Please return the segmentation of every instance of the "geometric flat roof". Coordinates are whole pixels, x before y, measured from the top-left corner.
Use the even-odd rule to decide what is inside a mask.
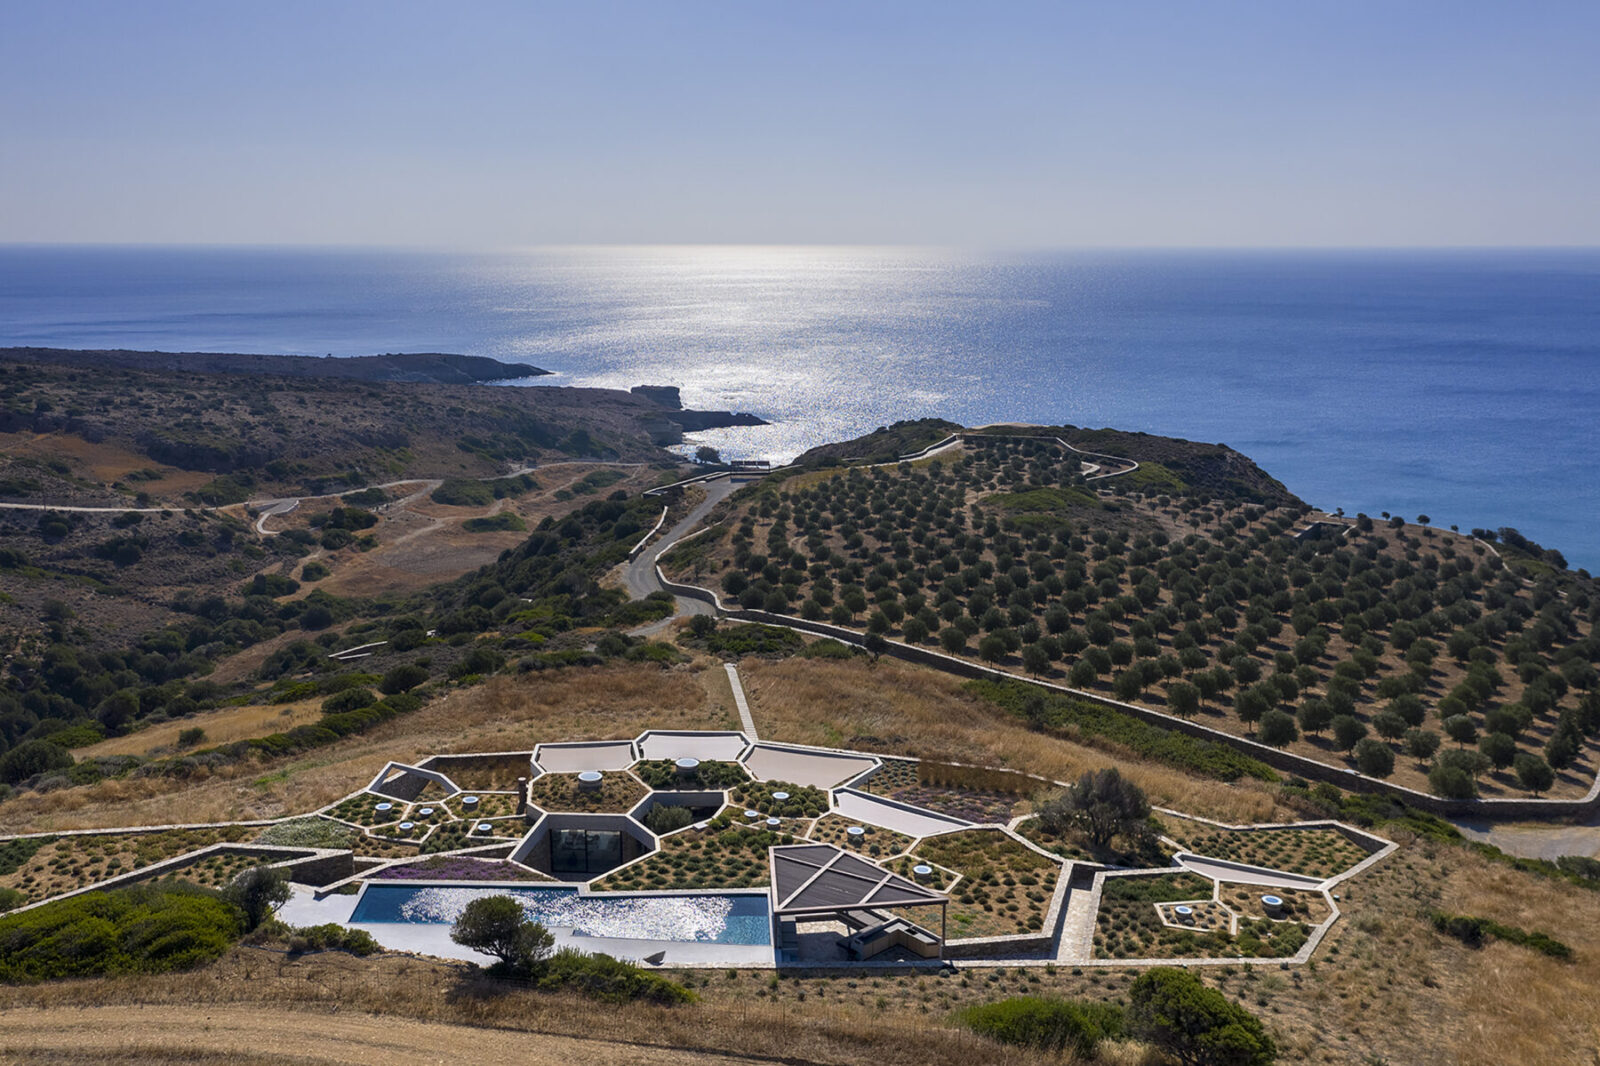
[[[810,843],[770,848],[771,877],[776,903],[775,912],[782,915],[833,913],[852,909],[946,904],[948,897],[891,872],[833,845]]]
[[[831,788],[853,778],[878,765],[878,760],[870,756],[839,754],[757,742],[743,759],[748,770],[760,781],[776,780],[823,789]]]
[[[916,838],[939,834],[970,827],[970,823],[954,817],[940,814],[851,789],[844,789],[834,793],[836,813],[848,818],[861,820]]]
[[[568,773],[592,770],[599,771],[625,769],[638,759],[632,741],[621,741],[565,742],[538,745],[535,750],[535,761],[545,772]]]
[[[748,745],[744,735],[736,732],[711,733],[705,732],[681,732],[652,730],[642,734],[638,742],[641,758],[649,760],[674,759],[684,757],[727,762],[735,761]]]

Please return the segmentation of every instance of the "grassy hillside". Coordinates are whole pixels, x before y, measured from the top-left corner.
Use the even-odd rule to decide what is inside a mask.
[[[264,495],[337,491],[412,477],[491,476],[516,463],[544,458],[660,459],[644,425],[659,414],[647,400],[607,390],[368,382],[262,374],[185,373],[114,367],[86,367],[11,359],[0,362],[0,499],[76,505],[125,506],[171,503],[226,504]]]

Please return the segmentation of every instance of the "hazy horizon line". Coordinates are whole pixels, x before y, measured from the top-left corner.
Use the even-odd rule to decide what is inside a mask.
[[[221,242],[186,241],[0,241],[0,249],[171,249],[226,250],[230,249],[364,251],[505,254],[522,252],[615,249],[866,249],[1025,254],[1083,252],[1349,252],[1600,251],[1600,244],[1515,243],[1325,244],[1158,244],[1154,243],[1021,245],[935,242],[827,241],[622,241],[562,242],[491,245],[350,242],[315,243],[259,241]]]

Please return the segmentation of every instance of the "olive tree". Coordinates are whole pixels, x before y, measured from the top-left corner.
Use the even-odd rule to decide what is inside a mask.
[[[1522,753],[1515,756],[1514,767],[1519,783],[1526,789],[1536,795],[1549,789],[1555,782],[1555,771],[1542,757],[1531,753]]]
[[[248,929],[254,930],[280,906],[290,898],[291,893],[287,878],[282,870],[259,866],[244,870],[223,890],[223,898],[236,906],[244,913]]]
[[[1371,738],[1363,738],[1354,747],[1353,752],[1358,770],[1363,774],[1371,777],[1384,778],[1389,776],[1393,773],[1395,761],[1393,749],[1382,741]]]
[[[1150,816],[1150,806],[1142,790],[1113,767],[1095,771],[1087,771],[1058,796],[1045,802],[1039,809],[1040,822],[1051,832],[1060,833],[1070,829],[1082,830],[1094,847],[1105,848],[1118,834],[1131,835],[1142,829]]]
[[[1299,734],[1294,717],[1281,710],[1273,709],[1264,714],[1259,724],[1259,738],[1261,742],[1274,747],[1283,747],[1297,740]]]
[[[554,941],[553,936],[540,924],[527,919],[520,903],[507,894],[475,899],[468,903],[452,927],[451,938],[454,942],[499,959],[503,969],[516,973],[531,973],[540,968],[549,957]]]

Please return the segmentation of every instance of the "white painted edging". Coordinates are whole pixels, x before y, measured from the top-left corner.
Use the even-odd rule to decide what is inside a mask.
[[[642,551],[646,545],[660,530],[667,517],[670,507],[663,507],[661,514],[655,526],[640,539],[630,550],[627,556],[629,560],[635,559]]]

